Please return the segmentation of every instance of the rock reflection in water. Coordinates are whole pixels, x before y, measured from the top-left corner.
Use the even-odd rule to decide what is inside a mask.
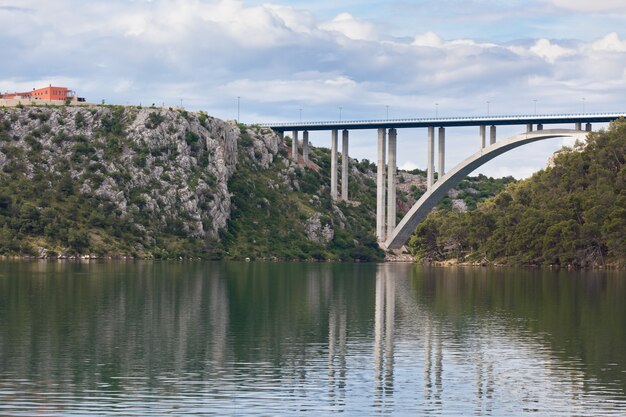
[[[109,414],[128,415],[198,414],[323,415],[339,412],[351,414],[433,414],[520,415],[532,412],[541,415],[626,415],[626,280],[620,275],[469,269],[432,269],[411,265],[212,263],[0,263],[0,415],[64,414],[69,415]]]

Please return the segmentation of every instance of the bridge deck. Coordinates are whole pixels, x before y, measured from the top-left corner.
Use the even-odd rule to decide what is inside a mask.
[[[434,126],[439,127],[456,127],[490,125],[558,124],[571,123],[606,123],[622,117],[626,117],[626,112],[620,113],[563,114],[538,115],[497,116],[479,117],[420,118],[402,119],[376,120],[334,121],[283,123],[273,123],[263,124],[259,126],[271,128],[276,131],[290,131],[295,130],[299,131],[334,130],[342,130],[390,128],[421,128]]]

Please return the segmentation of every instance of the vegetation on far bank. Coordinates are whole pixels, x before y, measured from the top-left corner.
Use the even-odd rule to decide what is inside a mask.
[[[626,121],[620,120],[611,124],[609,130],[590,134],[586,144],[577,144],[575,149],[565,149],[556,156],[552,166],[535,174],[531,178],[510,185],[502,192],[480,205],[477,210],[463,213],[439,210],[433,211],[418,227],[410,242],[411,252],[420,260],[438,261],[453,260],[465,262],[494,262],[525,265],[553,265],[583,267],[609,266],[624,267],[626,262]]]

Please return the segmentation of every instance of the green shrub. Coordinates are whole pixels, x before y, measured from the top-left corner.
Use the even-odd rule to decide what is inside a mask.
[[[150,112],[147,119],[146,118],[145,127],[149,129],[154,129],[158,127],[165,119],[163,115],[162,116],[160,112]]]

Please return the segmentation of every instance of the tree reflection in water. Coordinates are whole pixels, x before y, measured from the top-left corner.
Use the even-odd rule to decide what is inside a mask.
[[[73,414],[106,413],[151,415],[196,413],[239,414],[326,414],[336,412],[355,414],[495,414],[518,415],[535,410],[542,415],[621,415],[626,404],[626,278],[611,273],[575,273],[474,269],[441,269],[404,265],[140,262],[128,263],[82,263],[0,262],[0,413],[8,415],[42,413]]]

